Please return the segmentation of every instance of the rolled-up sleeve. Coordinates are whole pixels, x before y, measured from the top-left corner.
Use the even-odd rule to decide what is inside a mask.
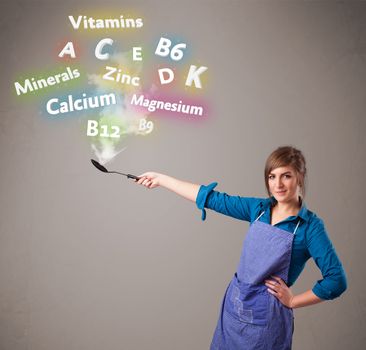
[[[329,238],[324,226],[324,224],[321,219],[317,218],[317,221],[314,226],[310,231],[308,236],[307,243],[309,252],[322,274],[323,279],[317,281],[312,290],[315,295],[324,300],[330,300],[339,297],[347,288],[347,281],[344,269]]]
[[[217,182],[214,182],[206,186],[201,184],[196,200],[196,204],[198,208],[202,210],[202,220],[206,220],[206,212],[205,208],[207,208],[228,216],[234,217],[234,218],[247,221],[251,221],[251,214],[254,208],[258,207],[259,204],[262,200],[258,198],[245,197],[237,196],[232,196],[225,193],[214,191],[214,189],[217,185]]]

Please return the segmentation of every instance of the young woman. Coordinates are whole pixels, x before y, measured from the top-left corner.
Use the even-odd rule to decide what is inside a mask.
[[[185,182],[159,173],[149,172],[142,174],[137,182],[151,189],[158,186],[162,186],[196,203],[202,211],[202,221],[206,218],[205,207],[232,217],[251,222],[250,227],[245,239],[238,267],[227,289],[221,306],[220,315],[211,344],[211,350],[291,349],[294,326],[293,319],[293,309],[318,303],[324,300],[330,300],[339,296],[346,290],[347,284],[343,267],[327,234],[322,220],[305,207],[303,200],[305,192],[306,165],[303,154],[295,148],[288,146],[278,148],[268,157],[265,167],[265,183],[269,197],[265,199],[235,196],[215,191],[216,183],[205,186]],[[316,282],[313,288],[295,296],[290,289],[302,271],[306,262],[311,256],[322,273],[323,279]]]

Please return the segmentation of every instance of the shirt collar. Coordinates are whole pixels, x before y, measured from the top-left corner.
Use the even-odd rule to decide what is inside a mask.
[[[296,217],[299,217],[305,221],[308,221],[309,217],[309,211],[306,206],[306,205],[302,199],[301,202],[302,203],[299,211]],[[276,199],[272,196],[271,196],[268,201],[268,208],[269,208],[277,203]]]

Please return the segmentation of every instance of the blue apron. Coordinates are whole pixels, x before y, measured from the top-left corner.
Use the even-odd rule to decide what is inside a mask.
[[[271,275],[280,276],[287,285],[293,239],[300,222],[297,223],[294,233],[288,232],[271,225],[258,221],[262,214],[252,223],[245,238],[238,268],[225,293],[222,304],[219,318],[212,341],[210,350],[287,350],[291,349],[294,322],[292,309],[285,306],[273,295],[268,292],[267,287],[264,283],[264,279],[271,279]]]

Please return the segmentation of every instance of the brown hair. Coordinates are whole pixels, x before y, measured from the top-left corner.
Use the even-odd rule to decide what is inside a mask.
[[[301,151],[291,146],[283,146],[278,148],[270,154],[266,161],[264,173],[266,189],[269,196],[271,196],[268,181],[269,175],[271,171],[279,167],[290,166],[294,169],[297,174],[301,191],[301,196],[304,197],[305,193],[306,164],[305,159]]]

